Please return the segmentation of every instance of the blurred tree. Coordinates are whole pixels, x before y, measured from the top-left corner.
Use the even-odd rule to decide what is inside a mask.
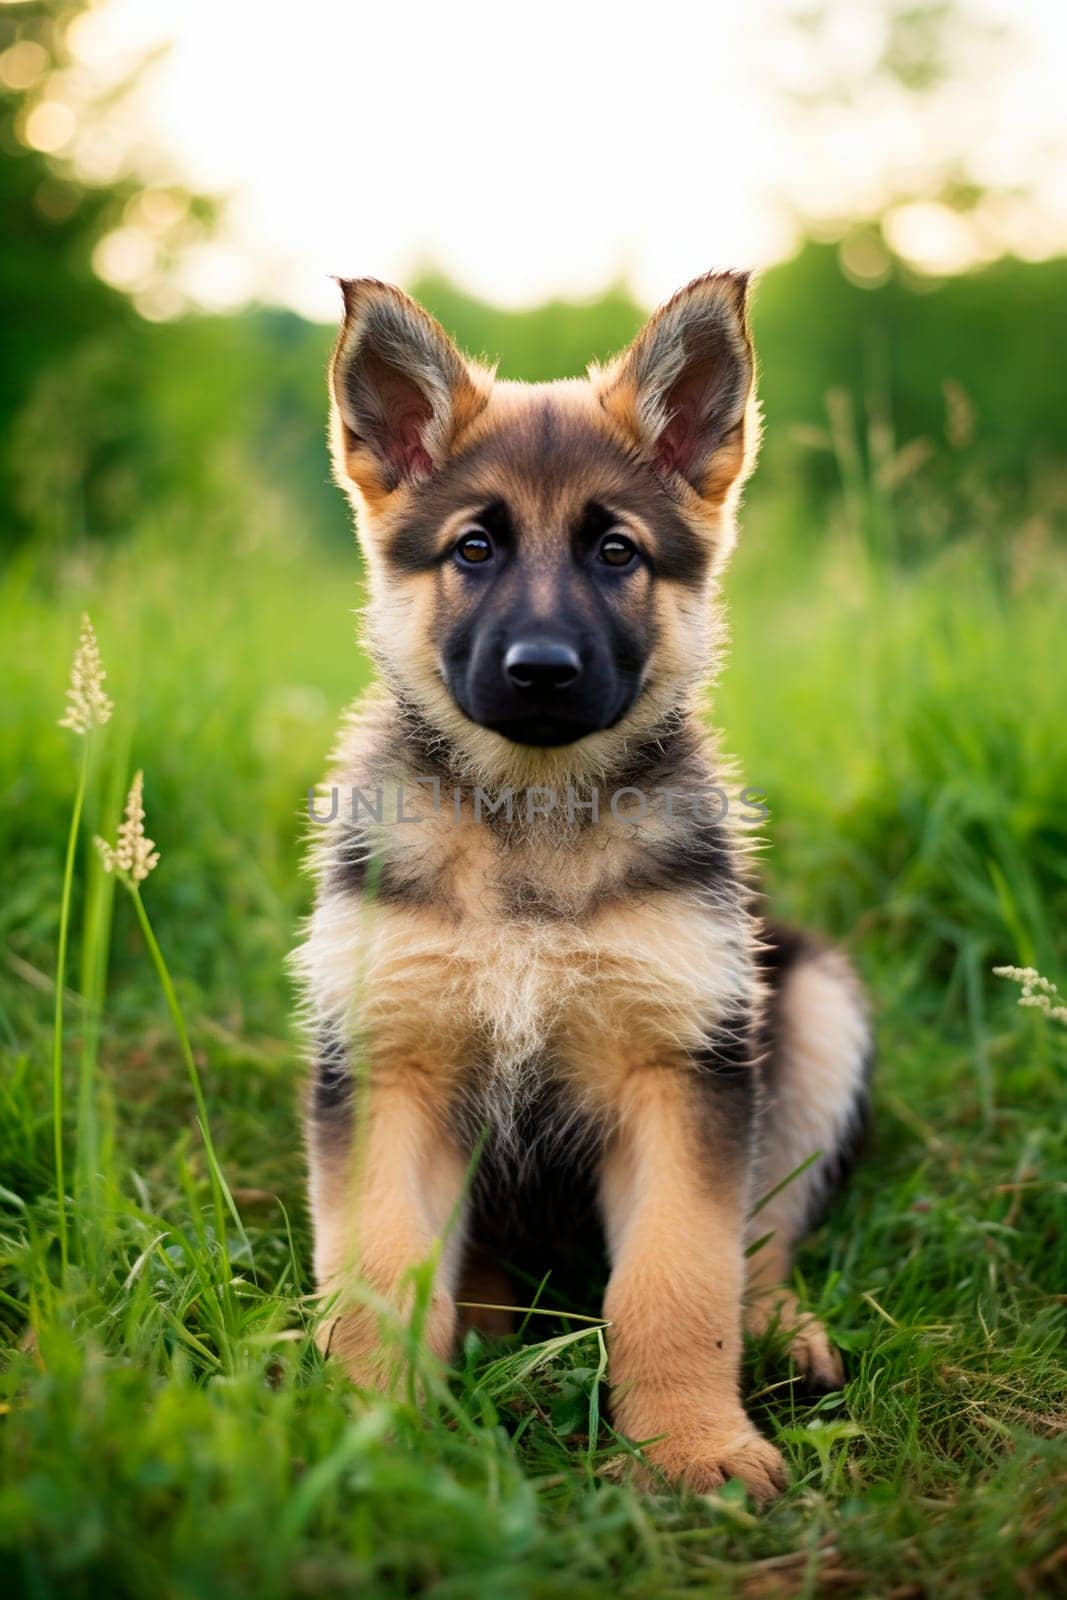
[[[119,521],[130,505],[122,484],[129,479],[130,448],[137,430],[137,369],[144,326],[125,293],[101,280],[110,249],[112,277],[122,280],[122,251],[150,249],[156,269],[212,224],[213,206],[174,185],[158,186],[127,170],[104,179],[88,177],[78,159],[77,135],[96,110],[92,80],[80,67],[73,47],[79,25],[92,9],[86,0],[23,0],[0,9],[0,199],[5,225],[5,248],[0,258],[0,310],[4,321],[5,359],[0,369],[0,541]],[[106,90],[110,106],[137,77],[134,71],[126,82]]]

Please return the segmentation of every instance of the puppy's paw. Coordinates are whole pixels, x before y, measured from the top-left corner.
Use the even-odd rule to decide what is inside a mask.
[[[813,1386],[827,1391],[840,1388],[846,1380],[842,1360],[820,1319],[802,1309],[791,1291],[782,1289],[775,1292],[764,1293],[745,1309],[745,1328],[751,1334],[759,1338],[769,1331],[781,1335],[787,1353]]]
[[[407,1372],[413,1359],[447,1362],[453,1344],[457,1312],[451,1297],[435,1290],[420,1330],[421,1339],[414,1352],[407,1323],[410,1308],[394,1309],[381,1297],[373,1304],[351,1304],[322,1319],[316,1332],[316,1342],[325,1357],[338,1359],[348,1379],[359,1388],[391,1392],[400,1376]]]
[[[785,1463],[779,1451],[742,1416],[735,1428],[707,1433],[672,1434],[646,1451],[647,1459],[675,1486],[696,1494],[712,1494],[731,1478],[739,1478],[755,1501],[761,1504],[771,1501],[786,1488],[788,1477]]]
[[[817,1318],[810,1317],[791,1333],[787,1346],[789,1355],[813,1386],[828,1391],[839,1389],[844,1385],[845,1375],[841,1355],[832,1343],[823,1325]]]
[[[376,1320],[361,1308],[356,1310],[350,1309],[323,1319],[316,1330],[315,1340],[324,1357],[338,1360],[347,1378],[359,1388],[385,1390],[388,1386],[388,1363],[380,1342]]]

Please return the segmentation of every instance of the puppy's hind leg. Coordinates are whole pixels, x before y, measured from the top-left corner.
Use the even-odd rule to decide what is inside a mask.
[[[766,1240],[748,1261],[745,1324],[757,1336],[774,1326],[787,1336],[790,1353],[801,1369],[818,1385],[836,1389],[843,1380],[842,1362],[818,1319],[804,1312],[786,1285],[795,1248],[845,1179],[866,1124],[872,1042],[865,1001],[857,979],[841,954],[791,930],[771,927],[765,933],[764,973],[770,988],[766,1030],[767,1052],[763,1068],[765,1088],[753,1200],[772,1195],[748,1224],[748,1243]],[[813,1155],[817,1158],[791,1178]]]

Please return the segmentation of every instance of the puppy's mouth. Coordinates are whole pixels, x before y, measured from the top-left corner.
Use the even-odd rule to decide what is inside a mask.
[[[534,748],[552,748],[576,744],[593,735],[614,728],[627,716],[640,694],[640,688],[636,695],[628,690],[620,695],[618,703],[605,714],[568,714],[562,709],[549,706],[523,708],[521,712],[510,711],[481,714],[453,693],[453,700],[468,720],[497,734],[514,744]]]
[[[583,722],[547,715],[526,715],[495,720],[479,720],[479,725],[499,734],[513,744],[541,748],[559,747],[576,743],[593,733],[602,730],[604,724]]]

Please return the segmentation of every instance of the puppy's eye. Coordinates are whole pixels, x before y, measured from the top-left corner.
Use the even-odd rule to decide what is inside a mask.
[[[600,560],[612,567],[621,568],[629,565],[636,559],[637,549],[633,542],[626,536],[617,532],[613,532],[604,537],[600,545],[598,554]]]
[[[493,547],[490,538],[480,526],[474,525],[464,530],[459,537],[455,546],[455,554],[458,561],[465,565],[476,565],[485,563],[493,557]]]

